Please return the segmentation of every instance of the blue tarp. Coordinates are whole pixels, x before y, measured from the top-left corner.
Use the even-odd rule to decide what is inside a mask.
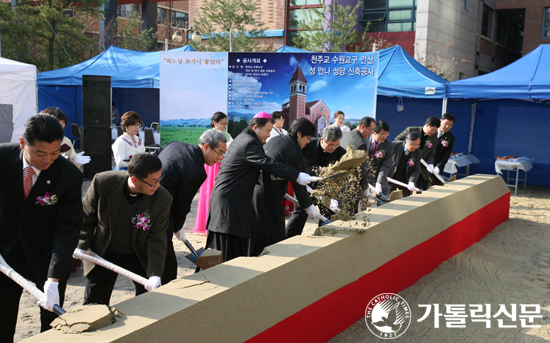
[[[550,45],[540,45],[537,49],[511,64],[491,73],[469,79],[450,82],[447,86],[447,93],[450,98],[464,98],[471,102],[477,98],[474,121],[471,153],[479,159],[480,163],[471,166],[471,173],[495,174],[494,162],[498,156],[526,156],[534,159],[533,168],[528,175],[528,184],[550,186],[550,155],[546,149],[550,144],[550,139],[547,132],[550,125],[550,105],[543,101],[532,101],[532,99],[550,99]]]
[[[447,84],[447,97],[453,98],[496,99],[550,99],[550,45],[540,45],[539,47],[523,57],[507,66],[488,74],[463,80],[454,81]]]
[[[66,114],[70,123],[76,123],[82,126],[82,75],[96,75],[111,76],[112,98],[120,115],[130,110],[137,110],[145,124],[149,126],[151,122],[158,122],[159,114],[159,72],[160,52],[138,52],[112,46],[100,54],[88,60],[66,68],[40,73],[37,80],[38,88],[38,98],[39,110],[52,106],[61,108]],[[189,45],[171,51],[194,51]],[[66,136],[72,137],[69,124],[66,129]]]
[[[435,74],[415,60],[400,46],[395,46],[390,48],[379,50],[380,55],[379,59],[378,80],[378,95],[404,97],[412,98],[441,99],[445,98],[445,88],[447,81]]]
[[[275,51],[278,52],[312,52],[310,51],[293,47],[284,45],[286,46],[283,46],[277,50]]]

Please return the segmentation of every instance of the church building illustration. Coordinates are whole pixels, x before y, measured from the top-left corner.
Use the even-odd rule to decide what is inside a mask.
[[[288,128],[293,121],[299,118],[306,118],[314,124],[316,128],[316,135],[320,136],[323,129],[330,124],[331,112],[322,99],[309,102],[306,102],[307,88],[307,81],[299,66],[298,66],[289,83],[290,93],[289,102],[282,105],[282,112],[286,118],[285,125]]]

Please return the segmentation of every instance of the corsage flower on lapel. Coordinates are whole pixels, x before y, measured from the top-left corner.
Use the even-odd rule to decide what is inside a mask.
[[[431,141],[427,141],[429,142],[426,142],[426,146],[428,149],[432,148],[433,144],[432,145]]]
[[[138,214],[133,217],[131,221],[135,226],[138,229],[145,231],[151,228],[151,221],[148,210],[147,209],[144,213]]]
[[[407,163],[409,166],[413,166],[415,165],[414,160],[413,158],[412,158],[408,160]]]
[[[49,191],[44,194],[44,196],[38,196],[36,199],[36,204],[43,206],[55,205],[58,201],[58,199],[57,195],[53,194],[50,195]]]
[[[447,147],[449,143],[447,140],[442,140],[441,143],[443,146],[443,147]]]
[[[377,151],[374,155],[375,158],[379,159],[384,158],[385,155],[383,150],[378,150],[380,151]]]

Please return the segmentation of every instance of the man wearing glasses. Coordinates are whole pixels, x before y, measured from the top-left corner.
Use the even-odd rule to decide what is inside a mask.
[[[161,276],[164,268],[166,249],[166,235],[172,198],[167,190],[160,186],[162,175],[162,164],[158,157],[147,153],[133,155],[128,167],[128,171],[109,171],[96,174],[83,200],[84,220],[81,230],[78,248],[83,253],[92,255],[94,253],[117,265],[148,279],[148,283],[144,286],[135,282],[136,296],[159,287],[161,283]],[[100,266],[84,261],[84,274],[87,279],[84,300],[84,304],[98,303],[108,305],[118,274]]]
[[[193,145],[182,142],[171,142],[159,151],[158,156],[162,163],[163,178],[161,184],[172,195],[173,200],[167,232],[167,251],[164,271],[161,284],[165,284],[177,278],[177,261],[172,240],[173,233],[179,240],[184,240],[185,236],[183,226],[187,215],[190,211],[192,202],[194,197],[207,177],[204,165],[212,166],[222,158],[226,150],[227,138],[223,132],[215,129],[208,129],[198,139],[198,145]]]
[[[367,175],[365,189],[365,193],[369,192],[368,184],[373,185],[376,194],[382,194],[382,185],[386,180],[387,174],[392,165],[393,143],[386,139],[389,135],[389,126],[386,122],[379,120],[377,122],[373,133],[368,141],[367,150],[367,155],[369,158],[367,164]]]
[[[420,169],[422,153],[420,149],[421,139],[420,132],[412,131],[407,134],[404,141],[394,141],[393,144],[392,165],[387,175],[389,177],[408,185],[406,188],[393,184],[388,184],[387,177],[384,181],[383,187],[384,185],[383,193],[388,195],[393,191],[399,189],[403,191],[403,197],[409,196],[414,191],[416,182],[420,175],[421,169]]]
[[[339,145],[342,137],[342,131],[337,125],[331,125],[323,129],[321,137],[313,138],[310,141],[302,150],[303,156],[303,171],[312,176],[317,176],[318,167],[326,167],[330,164],[340,160],[340,159],[347,151]],[[285,228],[287,238],[301,234],[307,220],[308,215],[303,207],[295,206],[293,211]],[[312,198],[313,202],[318,205],[321,214],[328,218],[334,214],[331,210],[321,204],[316,198]],[[311,183],[311,187],[316,189],[316,184]]]

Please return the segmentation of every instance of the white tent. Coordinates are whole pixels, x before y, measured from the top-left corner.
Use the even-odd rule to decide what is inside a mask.
[[[24,125],[29,117],[37,113],[37,89],[36,87],[37,73],[35,65],[26,64],[0,57],[0,142],[17,142],[22,132]]]

